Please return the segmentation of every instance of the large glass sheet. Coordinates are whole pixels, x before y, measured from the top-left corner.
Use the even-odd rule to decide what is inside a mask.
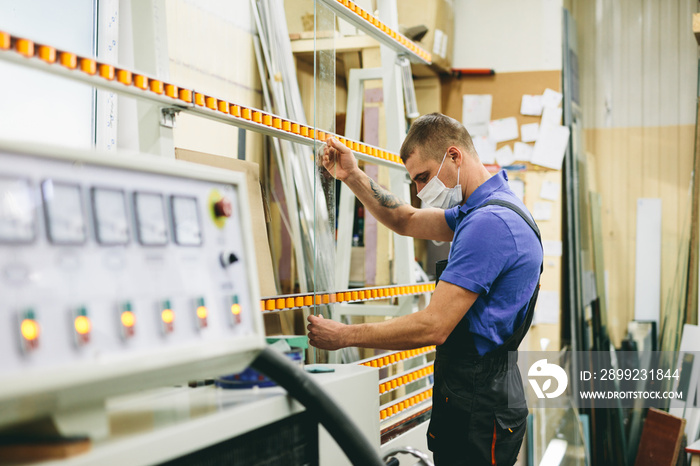
[[[0,107],[0,138],[84,148],[90,148],[94,143],[93,108],[94,89],[84,84],[19,65],[0,61],[0,88],[5,89]],[[0,30],[41,43],[86,56],[94,55],[95,39],[95,10],[96,0],[67,0],[59,2],[48,0],[19,1],[13,0],[0,0]]]
[[[336,19],[335,13],[322,1],[316,0],[314,4],[314,95],[313,115],[310,119],[314,128],[316,153],[322,149],[326,132],[335,132],[336,111],[335,107],[336,71],[335,41]],[[313,205],[314,229],[313,234],[314,256],[312,276],[312,286],[315,293],[320,294],[334,291],[336,211],[336,185],[334,177],[329,174],[323,166],[314,163],[314,182]],[[314,310],[314,314],[322,314],[328,318],[333,318],[331,306],[319,305]],[[324,362],[329,360],[327,353],[315,349],[313,357],[317,362]]]

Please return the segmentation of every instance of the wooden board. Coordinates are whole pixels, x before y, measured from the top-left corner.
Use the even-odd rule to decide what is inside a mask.
[[[684,431],[686,420],[674,416],[654,408],[650,408],[646,417],[638,451],[635,463],[635,466],[675,466],[678,458]]]

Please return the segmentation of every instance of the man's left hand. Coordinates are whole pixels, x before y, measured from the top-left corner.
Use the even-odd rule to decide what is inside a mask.
[[[343,342],[343,336],[346,325],[330,319],[324,319],[322,315],[309,315],[307,319],[310,324],[307,326],[308,332],[309,343],[316,348],[328,350],[336,350],[346,346]]]

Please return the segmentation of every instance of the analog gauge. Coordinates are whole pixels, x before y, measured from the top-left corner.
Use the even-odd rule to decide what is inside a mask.
[[[52,180],[47,180],[42,183],[42,193],[49,239],[55,244],[83,244],[86,240],[86,225],[84,213],[81,189],[79,185],[56,182]]]
[[[155,246],[164,245],[168,243],[167,229],[167,225],[162,195],[151,193],[136,192],[134,195],[134,201],[137,224],[138,237],[141,244],[148,246]]]
[[[202,234],[198,212],[198,206],[197,199],[192,197],[171,196],[171,204],[174,232],[174,237],[177,244],[187,246],[198,246],[202,244]]]
[[[8,178],[0,177],[0,242],[17,243],[24,243],[33,241],[35,237],[36,226],[34,197],[31,186],[28,180]]]
[[[92,188],[92,204],[96,236],[100,244],[107,245],[126,245],[129,241],[129,229],[125,195],[124,191],[118,189]]]

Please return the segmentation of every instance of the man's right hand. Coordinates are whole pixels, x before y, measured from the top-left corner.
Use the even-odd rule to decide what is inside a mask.
[[[357,162],[351,150],[333,137],[329,137],[320,155],[322,164],[333,177],[344,182],[350,176],[359,170]]]

